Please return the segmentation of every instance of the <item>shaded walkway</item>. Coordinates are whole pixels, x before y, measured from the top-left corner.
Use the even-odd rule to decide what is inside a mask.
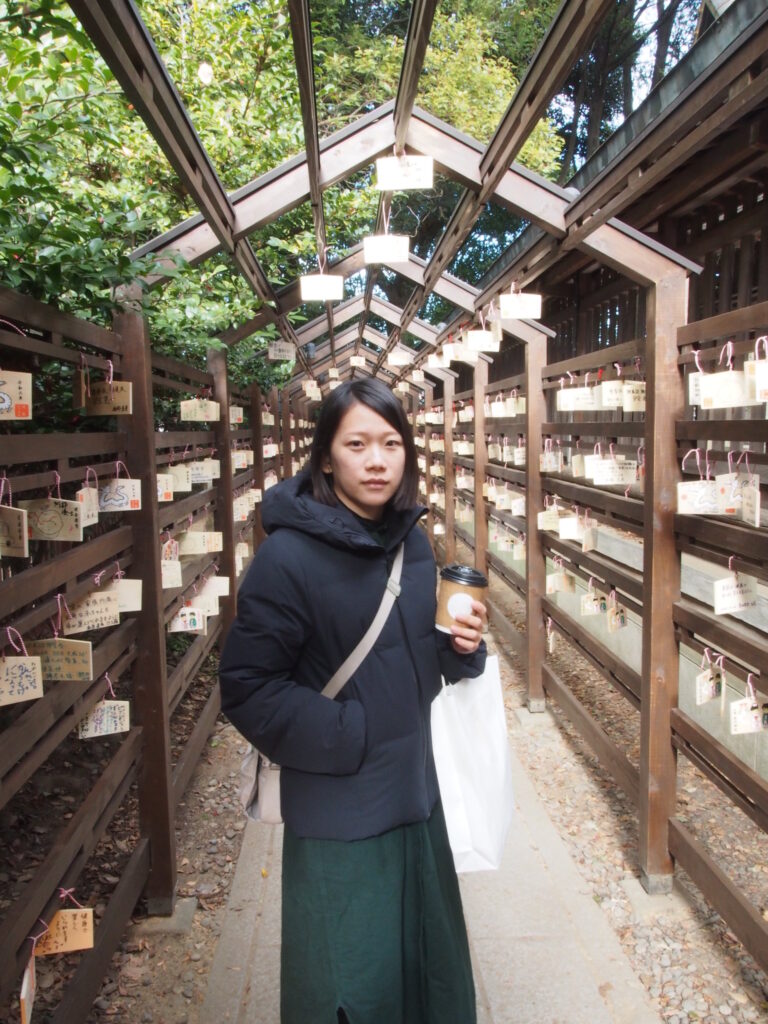
[[[659,1018],[612,930],[572,860],[513,750],[513,762],[518,811],[501,871],[463,877],[462,890],[475,968],[480,1024],[658,1024]],[[202,1024],[279,1024],[280,862],[281,830],[248,824],[200,1019]],[[537,727],[557,730],[548,715]]]

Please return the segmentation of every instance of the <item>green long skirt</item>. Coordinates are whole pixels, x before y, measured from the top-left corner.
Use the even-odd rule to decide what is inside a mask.
[[[475,997],[468,945],[459,889],[440,803],[427,822],[402,826],[375,838],[349,842],[297,838],[286,825],[283,849],[281,984],[281,1024],[334,1024],[345,1019],[351,1024],[476,1024]]]

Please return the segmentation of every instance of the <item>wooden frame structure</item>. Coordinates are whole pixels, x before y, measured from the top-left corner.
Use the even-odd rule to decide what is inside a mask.
[[[235,581],[243,529],[255,545],[264,537],[257,506],[245,525],[233,522],[235,497],[293,474],[306,451],[311,405],[300,396],[301,381],[335,368],[352,377],[349,357],[366,351],[369,371],[395,386],[506,287],[536,285],[551,297],[543,322],[506,322],[504,351],[461,371],[429,369],[424,387],[412,385],[405,401],[424,445],[424,494],[442,489],[443,510],[431,501],[426,530],[452,561],[458,537],[472,544],[477,566],[502,578],[525,603],[524,642],[492,602],[492,622],[518,649],[525,667],[530,711],[544,711],[546,696],[556,701],[638,809],[642,882],[650,892],[668,890],[677,859],[764,968],[768,969],[766,922],[678,815],[675,792],[678,753],[687,758],[764,831],[768,826],[767,781],[679,705],[681,650],[699,652],[708,641],[727,653],[736,679],[768,673],[765,630],[720,619],[681,586],[681,561],[695,551],[722,568],[730,559],[765,582],[765,540],[760,531],[676,514],[673,498],[685,449],[695,443],[766,445],[764,421],[694,417],[685,394],[695,350],[710,364],[722,339],[735,334],[739,360],[768,325],[768,206],[755,189],[716,218],[702,215],[703,205],[767,167],[763,122],[768,91],[768,12],[750,0],[735,3],[704,47],[659,92],[651,117],[641,108],[576,180],[579,189],[558,187],[512,162],[608,6],[607,0],[566,0],[487,148],[415,106],[436,1],[414,0],[397,97],[327,139],[318,138],[308,1],[289,0],[306,152],[227,196],[142,21],[130,0],[72,0],[71,5],[201,211],[133,254],[179,252],[193,265],[223,248],[263,304],[254,317],[221,336],[231,346],[271,323],[297,350],[296,372],[289,386],[263,397],[256,387],[236,400],[250,408],[248,429],[219,423],[211,440],[220,453],[221,479],[168,507],[150,500],[140,516],[7,581],[0,592],[0,618],[34,631],[52,611],[57,587],[74,599],[94,588],[89,572],[118,558],[145,582],[142,615],[120,625],[98,646],[96,681],[46,700],[45,712],[20,714],[0,757],[0,792],[5,803],[21,788],[105,690],[103,672],[131,674],[138,720],[27,889],[2,943],[0,990],[9,993],[26,961],[31,924],[55,909],[55,887],[73,882],[136,779],[141,833],[97,935],[53,1021],[82,1020],[137,897],[143,892],[155,913],[171,910],[175,883],[174,814],[219,709],[215,689],[175,764],[169,747],[173,718],[197,670],[235,615],[235,588],[209,636],[197,638],[175,667],[167,664],[163,628],[211,563],[187,564],[181,590],[170,595],[160,587],[159,552],[163,537],[214,516],[224,538],[220,569]],[[465,189],[430,260],[390,268],[414,285],[402,309],[376,296],[372,271],[363,294],[326,308],[322,315],[295,330],[286,316],[300,305],[298,282],[276,291],[267,279],[247,238],[253,231],[309,200],[321,261],[325,250],[323,191],[393,150],[433,155],[438,169]],[[200,443],[196,430],[154,430],[156,394],[209,389],[225,408],[233,397],[222,350],[211,350],[206,373],[152,354],[145,324],[128,308],[109,333],[2,290],[0,312],[21,326],[25,338],[0,329],[0,347],[19,353],[105,368],[107,357],[134,386],[136,430],[68,437],[13,437],[4,451],[9,466],[22,466],[20,492],[47,486],[53,462],[66,485],[82,472],[70,457],[120,457],[140,466],[147,495],[178,447]],[[614,588],[642,629],[640,662],[631,665],[546,590],[547,568],[562,558],[575,578]],[[573,693],[547,656],[548,629],[585,657],[639,717],[640,761],[636,767]],[[573,447],[602,438],[629,454],[642,442],[646,456],[644,489],[629,495],[538,468],[547,441]],[[647,398],[645,417],[558,413],[553,402],[561,378],[632,366],[641,358]],[[446,271],[489,200],[529,220],[529,227],[477,288]],[[536,517],[552,499],[587,507],[600,526],[619,525],[643,544],[639,563],[633,566],[535,528]],[[487,441],[498,425],[526,440],[524,465],[491,458]],[[494,550],[489,532],[499,524],[526,536],[523,569]],[[513,389],[525,396],[525,412],[498,422],[487,413],[492,397]],[[512,488],[526,514],[497,511],[484,494],[488,479]],[[432,292],[455,306],[449,324],[437,328],[417,316]],[[359,246],[328,268],[349,275],[365,266]],[[415,355],[410,368],[390,370],[383,364],[397,345]],[[255,460],[247,472],[235,470],[233,445],[249,442]],[[472,428],[454,423],[454,411],[472,407]],[[728,132],[739,142],[700,160]],[[605,270],[599,288],[580,288],[597,266]],[[472,455],[454,453],[454,443],[471,434]],[[384,222],[390,197],[382,195],[376,223]],[[390,325],[386,336],[368,321],[371,316]],[[672,208],[681,211],[676,226],[663,218]],[[432,456],[429,445],[440,438],[445,450]],[[675,175],[691,175],[684,190]]]
[[[61,487],[65,500],[85,481],[121,474],[141,482],[141,509],[103,515],[79,543],[30,542],[35,561],[22,560],[0,586],[0,620],[29,641],[59,634],[76,602],[103,589],[122,574],[141,581],[141,610],[85,634],[92,645],[92,672],[75,680],[46,682],[41,698],[3,707],[0,767],[0,808],[25,808],[33,814],[43,798],[33,783],[52,771],[78,779],[77,769],[65,773],[66,759],[92,757],[99,774],[83,773],[84,792],[71,796],[73,813],[46,827],[46,839],[26,862],[28,879],[3,912],[0,948],[0,1005],[10,996],[33,950],[30,940],[59,908],[58,887],[77,889],[79,877],[118,817],[139,837],[126,854],[95,935],[95,946],[84,955],[52,1019],[62,1023],[85,1019],[137,901],[143,895],[151,913],[169,914],[174,906],[176,882],[175,814],[220,711],[218,687],[209,687],[190,733],[176,725],[176,711],[186,702],[199,670],[234,616],[234,594],[243,566],[235,557],[237,543],[248,536],[251,552],[260,537],[258,515],[238,510],[237,499],[253,488],[264,489],[261,396],[256,387],[248,396],[230,387],[223,352],[211,349],[208,372],[152,352],[144,318],[127,307],[109,331],[10,291],[0,288],[2,361],[39,376],[41,359],[57,368],[56,379],[73,390],[79,374],[110,373],[133,386],[131,418],[117,416],[99,431],[29,434],[22,423],[2,439],[3,472],[13,484],[13,501]],[[184,604],[189,603],[216,566],[232,583],[219,615],[208,617],[206,632],[193,637],[180,658],[166,640],[166,626]],[[180,586],[162,587],[161,545],[209,523],[223,535],[222,553],[184,559]],[[85,753],[91,741],[78,739],[77,726],[113,688],[131,704],[131,729],[111,737],[93,756]],[[170,466],[197,462],[200,450],[219,454],[220,477],[173,500],[160,502],[156,477]],[[226,413],[211,431],[176,422],[180,413],[168,414],[169,401],[196,396],[202,389],[217,397]],[[232,425],[227,414],[231,402],[249,410],[250,427]],[[250,468],[235,470],[232,453],[246,445],[255,454]]]

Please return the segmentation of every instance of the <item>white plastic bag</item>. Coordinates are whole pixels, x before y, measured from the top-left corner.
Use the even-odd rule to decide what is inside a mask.
[[[433,702],[431,718],[434,755],[448,833],[457,873],[498,869],[514,811],[511,768],[506,721],[497,656],[488,657],[484,675],[445,686]]]

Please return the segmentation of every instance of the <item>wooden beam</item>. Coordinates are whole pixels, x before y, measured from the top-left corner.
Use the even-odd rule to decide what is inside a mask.
[[[430,443],[432,424],[426,421],[426,414],[431,411],[434,395],[434,386],[430,383],[425,383],[424,390],[424,408],[425,420],[423,438],[424,436],[424,450],[425,468],[424,475],[428,509],[427,516],[427,534],[434,553],[436,549],[434,529],[435,519],[435,512],[429,496],[432,492],[432,458],[430,450]]]
[[[622,209],[635,225],[642,229],[668,214],[677,221],[715,200],[729,190],[750,179],[768,166],[766,117],[761,114],[747,123],[740,123],[736,130],[726,134],[705,150],[700,150],[682,172],[678,171],[649,191],[636,192],[627,195],[627,202]],[[719,248],[718,233],[731,235],[734,220],[749,221],[748,215],[742,214],[740,218],[735,217],[720,226],[720,231],[708,229],[691,244],[679,246],[690,258],[702,257],[706,251]],[[758,207],[751,211],[754,232],[761,224],[765,213]],[[687,199],[681,198],[680,183],[681,172],[685,176]]]
[[[482,182],[480,199],[483,203],[490,200],[498,184],[519,153],[534,127],[545,114],[549,103],[600,26],[604,15],[611,5],[611,0],[564,0],[486,149],[480,163]]]
[[[214,434],[220,462],[220,477],[214,482],[216,494],[216,529],[222,531],[223,543],[220,561],[222,575],[230,579],[229,596],[221,599],[221,642],[223,643],[236,615],[236,579],[233,473],[232,468],[232,442],[229,416],[230,394],[226,349],[209,349],[207,356],[208,367],[213,381],[214,400],[220,403],[220,418],[214,425]]]
[[[611,739],[599,723],[585,709],[579,700],[571,691],[566,683],[548,664],[543,669],[544,688],[555,700],[571,723],[634,805],[638,804],[638,773],[635,767]]]
[[[280,424],[281,428],[281,454],[282,468],[281,479],[284,480],[292,477],[291,427],[290,422],[292,412],[290,404],[290,395],[289,391],[286,387],[282,393]]]
[[[409,128],[408,139],[409,148],[433,156],[440,172],[476,192],[481,188],[480,161],[484,147],[474,139],[457,131],[444,122],[416,108]],[[564,206],[570,201],[569,193],[520,165],[512,164],[498,184],[493,199],[498,204],[528,219],[556,237],[565,236]]]
[[[643,173],[641,180],[643,192],[649,192],[685,161],[721,137],[724,132],[746,114],[764,104],[768,98],[768,68],[756,76],[755,80],[724,108],[720,107],[708,118],[703,121],[683,139],[677,139],[672,147]],[[595,229],[621,211],[627,204],[628,196],[622,191],[580,223],[571,220],[572,227],[568,231],[569,244],[576,246],[585,238],[592,235]]]
[[[332,319],[334,329],[359,316],[364,310],[364,301],[362,296],[357,296],[333,306]],[[321,337],[327,332],[328,328],[325,313],[297,329],[296,333],[302,345]],[[341,338],[336,338],[337,343],[341,343]]]
[[[678,708],[674,708],[671,717],[674,741],[677,748],[713,781],[723,793],[756,823],[764,832],[768,833],[768,781],[719,741],[704,727]]]
[[[406,312],[393,304],[374,297],[371,303],[371,312],[383,319],[394,326],[400,327]],[[408,328],[408,332],[431,346],[435,345],[438,331],[432,325],[420,320],[412,320]]]
[[[488,520],[483,490],[488,460],[485,432],[485,392],[488,382],[488,363],[480,359],[474,367],[473,375],[474,435],[474,479],[475,549],[475,568],[487,576],[488,572]]]
[[[455,470],[453,448],[453,410],[455,390],[454,378],[449,376],[443,379],[443,403],[444,419],[443,432],[445,447],[444,457],[445,477],[445,542],[444,547],[446,564],[452,564],[456,558],[455,501]]]
[[[568,226],[583,224],[598,213],[602,220],[614,215],[642,195],[649,195],[659,182],[659,173],[665,165],[669,169],[668,157],[672,156],[674,166],[680,166],[696,148],[705,144],[710,131],[700,126],[732,123],[731,105],[735,100],[741,115],[746,106],[738,82],[764,54],[768,45],[768,19],[765,11],[729,46],[712,46],[712,55],[687,81],[672,100],[630,139],[602,171],[593,178],[569,205],[566,216]],[[657,171],[653,171],[660,159],[664,161]],[[632,117],[636,121],[641,117],[639,110]]]
[[[768,972],[768,926],[754,905],[749,901],[708,852],[704,844],[691,833],[676,816],[669,821],[669,842],[673,856],[730,927],[763,970]]]
[[[251,387],[250,415],[249,420],[251,430],[251,443],[254,455],[253,480],[253,486],[259,490],[263,501],[264,489],[264,461],[263,452],[264,436],[263,417],[264,397],[258,384],[254,383]],[[255,506],[253,531],[254,551],[266,536],[261,519],[261,502]]]
[[[418,88],[418,82],[423,65],[435,12],[438,0],[413,0],[406,37],[406,46],[396,96],[394,116],[395,149],[397,153],[404,152],[410,119],[412,113]]]
[[[680,559],[674,531],[676,485],[680,475],[674,424],[683,417],[685,405],[683,378],[677,366],[677,331],[687,318],[687,280],[680,270],[649,288],[646,301],[646,374],[647,392],[645,422],[646,471],[644,500],[642,673],[640,763],[640,856],[641,882],[648,892],[662,892],[671,889],[673,866],[668,847],[667,822],[674,816],[676,803],[676,759],[671,737],[670,714],[677,704],[679,655],[674,623],[674,608],[680,597]]]
[[[132,514],[133,546],[133,573],[144,582],[142,608],[136,621],[138,634],[141,638],[133,665],[133,693],[138,722],[141,726],[142,751],[139,766],[139,812],[141,832],[150,842],[151,868],[145,893],[150,914],[170,915],[173,911],[177,871],[174,814],[172,799],[170,721],[168,704],[163,592],[160,573],[161,553],[158,511],[151,372],[150,342],[144,318],[136,312],[126,311],[115,317],[114,328],[124,341],[123,376],[133,383],[133,429],[129,432],[125,458],[141,480],[144,499],[141,509]]]
[[[181,98],[159,57],[148,32],[135,7],[126,0],[105,0],[97,5],[86,0],[72,0],[71,7],[165,155],[222,245],[231,253],[235,247],[233,232],[234,217],[230,201],[197,135]]]
[[[293,340],[280,311],[274,291],[249,242],[243,238],[235,239],[235,215],[234,208],[196,132],[185,107],[154,45],[151,37],[135,6],[128,0],[109,0],[96,4],[81,0],[72,0],[70,5],[123,89],[126,96],[133,104],[203,215],[221,245],[231,253],[238,270],[258,297],[265,303],[274,307],[278,329],[285,340]]]
[[[326,267],[326,232],[324,218],[322,188],[320,178],[320,157],[312,47],[312,33],[308,0],[288,0],[289,13],[294,50],[304,133],[306,158],[309,177],[310,203],[315,231],[318,262],[321,270]],[[334,343],[332,309],[332,303],[326,303],[326,317],[332,349]]]
[[[270,223],[310,199],[309,174],[305,154],[301,154],[263,175],[230,195],[235,214],[234,238],[239,239]],[[390,101],[319,143],[321,167],[320,176],[322,187],[326,189],[370,163],[377,157],[391,152],[394,138],[393,119],[393,102]],[[196,215],[150,241],[131,254],[133,259],[150,253],[177,252],[194,266],[213,255],[221,246],[208,224]],[[159,282],[160,276],[147,279],[150,284]]]
[[[545,416],[546,406],[542,383],[542,374],[546,364],[547,337],[541,333],[538,338],[528,342],[525,351],[525,388],[526,404],[525,421],[527,466],[526,471],[526,615],[527,647],[525,659],[528,710],[542,713],[545,709],[542,669],[546,654],[546,637],[542,606],[546,588],[545,557],[537,524],[538,513],[543,510],[543,493],[539,459],[542,451],[541,426]]]

